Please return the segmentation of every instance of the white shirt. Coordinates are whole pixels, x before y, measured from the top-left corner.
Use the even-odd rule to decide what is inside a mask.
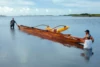
[[[84,44],[84,48],[89,49],[93,48],[92,47],[92,40],[85,40]]]

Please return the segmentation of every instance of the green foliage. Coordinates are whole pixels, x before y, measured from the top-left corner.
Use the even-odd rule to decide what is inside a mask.
[[[83,17],[100,17],[100,14],[93,14],[84,13],[80,14],[70,14],[67,16],[75,16],[78,17],[76,16]]]

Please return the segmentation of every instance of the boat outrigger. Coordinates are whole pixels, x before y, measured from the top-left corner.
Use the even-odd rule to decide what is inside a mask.
[[[46,30],[39,29],[34,27],[30,27],[22,25],[18,25],[19,29],[20,30],[29,34],[40,37],[44,39],[52,40],[53,41],[58,42],[62,44],[66,44],[71,43],[72,45],[79,44],[84,42],[84,39],[71,36],[70,34],[65,34],[53,32]],[[84,47],[81,45],[77,45],[77,47],[82,47],[80,48]]]

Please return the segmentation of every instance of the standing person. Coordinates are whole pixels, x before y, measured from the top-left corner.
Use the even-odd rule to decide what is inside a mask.
[[[85,32],[86,34],[84,38],[84,40],[85,40],[83,45],[84,47],[84,53],[81,54],[81,56],[83,56],[88,62],[90,58],[94,53],[92,51],[92,45],[94,41],[94,39],[91,35],[89,30],[86,30]]]
[[[91,35],[89,30],[86,30],[85,32],[86,34],[84,38],[85,42],[84,40],[84,49],[92,49],[92,44],[94,41],[94,39]]]
[[[70,35],[70,37],[74,39],[79,40],[79,42],[84,43],[85,43],[86,39],[88,39],[92,41],[93,44],[94,40],[94,39],[91,35],[89,30],[86,30],[85,32],[86,34],[84,38],[75,37]]]
[[[10,22],[10,28],[13,29],[14,29],[15,22],[17,24],[15,20],[14,19],[13,17],[12,20]]]
[[[91,35],[89,30],[86,30],[85,32],[86,34],[84,38],[84,39],[88,39],[87,38],[93,41],[91,42],[94,42],[94,39]]]

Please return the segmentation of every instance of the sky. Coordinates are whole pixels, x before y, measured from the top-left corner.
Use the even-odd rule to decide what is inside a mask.
[[[0,0],[0,15],[16,16],[21,15],[59,15],[72,14],[79,13],[77,14],[82,13],[100,13],[100,0]]]

